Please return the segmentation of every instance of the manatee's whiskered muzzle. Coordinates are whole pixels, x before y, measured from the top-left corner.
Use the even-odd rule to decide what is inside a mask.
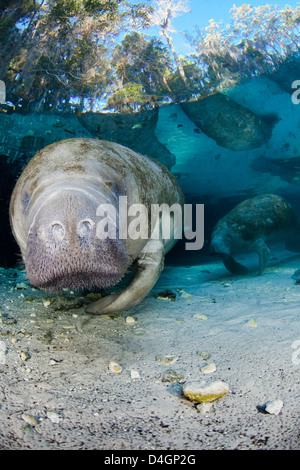
[[[98,239],[96,232],[96,224],[95,220],[96,208],[94,203],[85,198],[80,194],[74,194],[54,199],[39,212],[30,228],[27,238],[27,246],[25,262],[28,277],[32,284],[38,287],[51,290],[60,290],[64,288],[78,289],[93,287],[105,288],[115,284],[122,278],[128,266],[128,259],[123,241],[110,239]]]
[[[37,287],[55,291],[60,290],[64,288],[77,289],[97,287],[100,288],[107,288],[117,283],[123,276],[128,266],[129,262],[124,246],[119,241],[107,240],[92,244],[78,243],[64,239],[50,244],[40,243],[37,237],[32,236],[28,239],[25,265],[28,277],[31,283]],[[61,235],[59,229],[56,235]]]

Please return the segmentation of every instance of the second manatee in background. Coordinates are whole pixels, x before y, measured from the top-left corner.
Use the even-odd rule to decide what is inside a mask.
[[[248,272],[247,268],[236,261],[233,257],[234,254],[245,252],[256,252],[259,257],[259,274],[262,274],[270,258],[270,251],[265,241],[276,239],[282,239],[286,242],[287,248],[293,251],[300,251],[300,226],[298,217],[289,203],[283,198],[274,194],[264,194],[245,200],[233,208],[229,213],[219,220],[212,232],[210,248],[210,254],[221,258],[226,268],[233,274],[245,274]],[[298,247],[291,244],[298,239]]]

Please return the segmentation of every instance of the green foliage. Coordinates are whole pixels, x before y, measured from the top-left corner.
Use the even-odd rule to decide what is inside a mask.
[[[199,93],[199,84],[201,81],[201,73],[195,63],[188,59],[180,58],[181,65],[184,72],[185,80],[183,84],[182,76],[178,68],[173,71],[167,78],[167,80],[169,91],[169,95],[173,102],[177,102],[186,101],[190,99],[197,98]]]
[[[172,70],[172,60],[167,49],[160,40],[154,37],[147,39],[146,36],[137,32],[134,32],[130,34],[126,34],[120,45],[116,46],[113,52],[113,58],[112,65],[116,73],[118,82],[123,86],[129,82],[133,82],[142,85],[148,95],[154,95],[163,97],[167,92],[166,77]]]
[[[112,108],[114,111],[121,112],[132,112],[138,110],[139,107],[144,105],[148,101],[146,96],[142,85],[137,83],[127,82],[123,87],[119,89],[108,98],[107,103],[107,107],[108,109]]]
[[[15,24],[19,21],[23,19],[23,20],[29,17],[30,13],[34,12],[36,8],[34,0],[22,0],[24,1],[16,0],[0,0],[0,39],[4,39],[6,34],[10,32],[15,28]]]

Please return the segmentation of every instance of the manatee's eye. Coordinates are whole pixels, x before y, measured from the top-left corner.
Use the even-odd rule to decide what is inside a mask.
[[[93,220],[89,219],[85,219],[81,221],[80,221],[77,227],[77,232],[78,236],[84,238],[90,235],[91,232],[95,224]]]

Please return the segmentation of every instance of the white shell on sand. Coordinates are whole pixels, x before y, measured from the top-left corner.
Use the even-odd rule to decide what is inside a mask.
[[[216,367],[215,363],[208,363],[210,364],[206,364],[202,367],[201,367],[200,371],[204,374],[210,374],[216,371]]]
[[[281,400],[277,399],[279,400],[274,400],[266,402],[263,406],[264,413],[265,412],[269,414],[277,415],[280,413],[283,406],[283,404],[282,400]]]
[[[111,372],[116,373],[121,373],[122,371],[122,366],[119,364],[113,361],[110,362],[108,367]]]

